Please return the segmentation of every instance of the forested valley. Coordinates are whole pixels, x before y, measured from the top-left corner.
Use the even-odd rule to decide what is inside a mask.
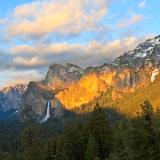
[[[0,159],[3,160],[156,160],[160,159],[160,111],[153,112],[153,107],[149,101],[145,101],[140,107],[142,111],[142,114],[137,113],[136,118],[130,118],[120,114],[113,110],[106,110],[97,104],[96,104],[93,112],[75,116],[69,116],[73,118],[65,118],[61,120],[51,120],[44,124],[41,124],[33,122],[28,122],[22,123],[14,121],[2,122],[0,124]]]

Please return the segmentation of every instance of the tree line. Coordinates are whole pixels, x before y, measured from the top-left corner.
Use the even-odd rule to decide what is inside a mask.
[[[65,126],[62,132],[53,135],[46,138],[41,132],[41,130],[38,126],[34,125],[29,125],[23,128],[20,134],[17,138],[10,140],[14,142],[8,145],[9,144],[5,144],[9,141],[7,139],[6,142],[0,141],[0,159],[3,160],[160,160],[160,111],[154,112],[152,106],[149,101],[145,101],[141,106],[142,113],[138,114],[136,118],[129,119],[125,118],[120,120],[115,119],[114,122],[110,120],[103,108],[101,108],[97,103],[92,113],[88,114],[83,120],[83,118],[68,122],[67,126]],[[44,132],[50,132],[49,128]],[[2,138],[0,133],[0,140],[4,139]]]

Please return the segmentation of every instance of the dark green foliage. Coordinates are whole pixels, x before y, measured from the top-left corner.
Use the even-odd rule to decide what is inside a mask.
[[[152,159],[154,160],[156,155],[155,156],[156,146],[156,133],[159,129],[154,128],[153,117],[154,116],[153,111],[152,105],[148,102],[150,101],[145,101],[144,104],[141,105],[143,113],[142,117],[137,118],[139,119],[133,120],[131,128],[129,137],[130,139],[130,146],[133,153],[132,152],[133,159],[141,160],[145,160],[147,159],[152,160]]]
[[[80,160],[84,160],[84,155],[86,147],[87,138],[85,134],[86,134],[82,124],[80,123],[76,124],[74,124],[66,128],[64,133],[65,143],[65,159],[68,160],[76,160],[74,159]]]
[[[56,158],[56,155],[57,151],[56,153],[57,149],[57,140],[55,139],[50,139],[48,142],[47,146],[46,159],[47,160],[52,160]]]
[[[149,101],[145,101],[141,106],[141,111],[136,118],[128,119],[123,117],[114,111],[106,112],[97,104],[92,113],[77,116],[70,119],[50,121],[42,125],[37,123],[31,122],[23,124],[16,122],[0,122],[0,160],[160,160],[160,112],[158,109],[155,114],[152,106]]]
[[[85,159],[88,160],[92,160],[96,159],[98,150],[98,147],[94,137],[91,135],[90,134],[89,138],[86,150],[85,155]]]
[[[109,157],[111,151],[112,143],[113,139],[112,138],[113,136],[110,124],[108,120],[107,121],[106,116],[104,112],[97,103],[89,121],[89,131],[90,133],[93,137],[97,146],[97,154],[96,154],[100,159],[104,159]]]
[[[24,153],[23,154],[23,159],[26,160],[42,160],[46,159],[44,157],[44,150],[42,141],[40,137],[39,130],[36,128],[28,127],[30,128],[25,129],[22,136],[22,141]]]

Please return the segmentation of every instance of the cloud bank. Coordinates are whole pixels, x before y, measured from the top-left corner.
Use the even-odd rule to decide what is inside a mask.
[[[14,19],[12,21],[8,21],[9,23],[7,27],[6,32],[10,38],[18,36],[23,37],[31,37],[38,38],[50,33],[58,33],[63,35],[70,34],[75,34],[86,31],[96,30],[98,26],[98,22],[107,14],[108,10],[108,8],[109,0],[59,0],[61,1],[49,0],[42,1],[38,0],[40,1],[33,1],[32,3],[28,3],[16,7],[10,18]]]
[[[115,58],[126,51],[135,47],[142,39],[131,35],[126,38],[117,37],[113,39],[108,37],[118,29],[125,29],[141,21],[143,18],[143,14],[134,14],[130,16],[121,17],[114,23],[118,25],[113,26],[112,24],[108,23],[107,18],[111,20],[117,17],[112,15],[110,12],[110,6],[114,0],[38,0],[35,1],[29,2],[15,7],[5,16],[0,19],[0,47],[5,46],[4,49],[0,49],[0,64],[1,62],[0,71],[0,86],[3,86],[7,84],[26,83],[31,80],[38,80],[43,79],[44,74],[49,65],[56,63],[61,63],[61,64],[69,62],[80,65],[84,67],[92,65],[98,65],[110,62]],[[142,7],[146,4],[142,3],[138,5]]]

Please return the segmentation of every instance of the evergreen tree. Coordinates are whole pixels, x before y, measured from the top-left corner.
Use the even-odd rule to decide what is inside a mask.
[[[61,136],[57,137],[57,141],[56,154],[56,160],[65,160],[65,144],[64,135],[59,135]]]
[[[90,134],[89,138],[86,151],[85,154],[85,159],[88,160],[95,160],[95,159],[97,156],[97,145],[93,136],[91,135]]]
[[[29,127],[28,128],[24,130],[22,138],[22,142],[24,151],[23,158],[25,160],[42,160],[46,159],[44,157],[44,148],[41,146],[43,146],[42,141],[39,135],[39,130],[37,128]]]
[[[44,159],[49,160],[55,160],[56,158],[56,154],[57,144],[57,140],[56,139],[52,139],[48,141],[47,150],[46,157],[45,155],[46,158]]]
[[[142,109],[142,117],[136,118],[138,119],[133,120],[132,125],[129,136],[130,138],[131,148],[133,159],[140,160],[152,160],[154,159],[155,145],[155,133],[153,125],[153,108],[149,101],[145,101],[144,104],[141,105]]]
[[[65,140],[65,159],[68,160],[84,160],[84,156],[86,145],[86,143],[85,132],[81,123],[79,123],[77,124],[71,125],[67,127],[64,134]]]
[[[96,154],[101,160],[105,160],[103,159],[108,158],[111,152],[112,144],[113,140],[113,136],[111,127],[109,122],[106,118],[106,116],[104,112],[100,107],[98,103],[95,107],[94,111],[91,114],[91,116],[89,122],[89,126],[88,126],[90,134],[94,137],[95,141],[97,144],[97,154]]]
[[[143,116],[144,114],[144,118],[146,123],[146,127],[152,132],[152,127],[153,113],[153,108],[149,101],[148,100],[143,102],[145,103],[141,105]]]

